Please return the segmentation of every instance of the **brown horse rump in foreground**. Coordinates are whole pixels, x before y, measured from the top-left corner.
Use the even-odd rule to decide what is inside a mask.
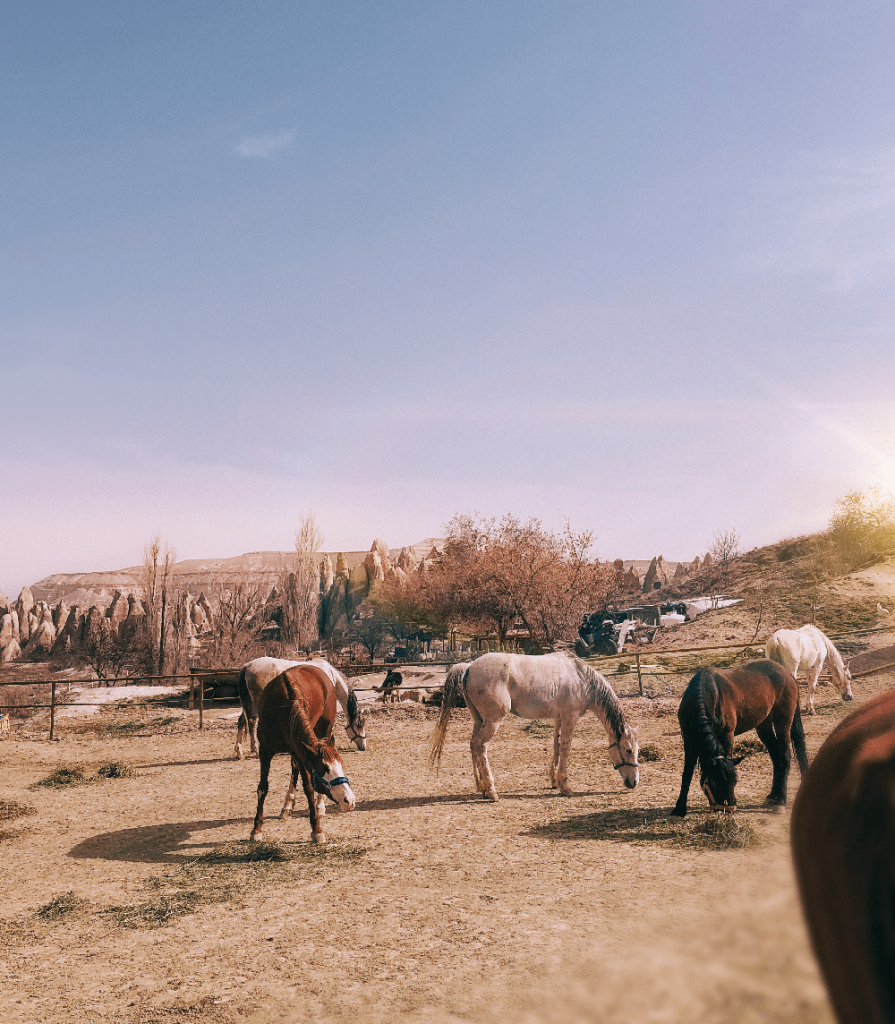
[[[290,792],[293,796],[300,775],[307,800],[313,841],[325,842],[321,819],[325,813],[325,797],[330,797],[344,812],[354,809],[355,799],[333,742],[333,727],[336,719],[337,703],[335,687],[328,675],[316,666],[300,665],[288,669],[269,683],[262,692],[258,706],[258,738],[260,769],[257,811],[251,836],[254,841],[262,838],[264,801],[268,792],[270,762],[276,754],[287,753],[291,755],[292,773]],[[280,817],[289,817],[291,806],[289,797]]]
[[[895,1019],[895,693],[889,692],[873,699],[845,719],[830,734],[818,752],[794,802],[791,826],[791,840],[801,899],[811,938],[838,1020],[844,1024],[891,1024]]]
[[[795,750],[801,774],[807,769],[808,761],[799,706],[798,684],[787,668],[768,660],[758,660],[733,669],[704,668],[697,671],[685,690],[677,713],[685,748],[685,761],[679,798],[671,814],[682,817],[686,814],[688,793],[697,762],[701,771],[700,785],[714,810],[735,810],[736,765],[744,758],[733,758],[734,737],[754,729],[766,747],[773,763],[773,784],[765,805],[777,811],[785,811],[792,746]]]

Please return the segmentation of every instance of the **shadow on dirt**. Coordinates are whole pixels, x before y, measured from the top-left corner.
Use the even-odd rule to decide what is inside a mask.
[[[195,842],[189,841],[194,833],[203,833],[211,830],[239,826],[244,828],[246,839],[252,822],[252,818],[232,818],[228,819],[170,823],[144,826],[113,831],[94,836],[80,842],[69,851],[68,856],[77,859],[95,859],[136,863],[156,863],[183,864],[191,860],[211,846],[231,838],[227,836]]]
[[[528,837],[555,840],[597,840],[632,844],[643,843],[677,845],[683,828],[691,828],[696,821],[711,817],[710,811],[691,811],[685,819],[673,818],[669,815],[670,808],[633,808],[622,810],[597,812],[534,826],[519,834]],[[769,812],[761,806],[740,806],[738,814],[742,818],[756,816],[767,817]]]

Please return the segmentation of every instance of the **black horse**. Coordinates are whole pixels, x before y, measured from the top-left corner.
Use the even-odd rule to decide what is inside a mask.
[[[785,811],[791,758],[790,742],[795,750],[801,775],[808,769],[808,759],[799,707],[798,686],[792,675],[782,666],[767,660],[759,660],[738,668],[723,670],[715,668],[700,669],[688,684],[679,706],[678,717],[684,744],[685,758],[680,795],[671,814],[682,817],[686,814],[688,793],[697,761],[701,770],[700,784],[713,810],[736,810],[736,766],[743,758],[733,758],[734,736],[754,729],[766,747],[773,763],[773,784],[765,804],[778,812]]]

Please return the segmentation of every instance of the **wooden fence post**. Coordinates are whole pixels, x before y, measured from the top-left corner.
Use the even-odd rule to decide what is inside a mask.
[[[204,729],[203,722],[204,698],[205,676],[199,676],[199,728],[201,732]]]
[[[56,681],[54,678],[51,682],[51,696],[50,719],[50,729],[49,738],[52,742],[54,738],[55,714],[56,700]]]
[[[639,650],[636,654],[636,662],[637,672],[639,691],[640,696],[643,696],[643,687],[641,669],[641,663]]]

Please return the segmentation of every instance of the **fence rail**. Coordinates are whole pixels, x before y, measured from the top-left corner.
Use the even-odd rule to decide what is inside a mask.
[[[104,680],[90,679],[51,680],[41,679],[0,681],[0,687],[19,686],[47,686],[51,688],[50,703],[30,703],[26,705],[0,704],[0,711],[8,710],[50,708],[50,724],[49,739],[54,740],[56,709],[73,706],[88,707],[106,705],[105,701],[90,702],[57,700],[57,686],[61,681],[70,686],[74,684],[113,685],[117,682],[136,683],[141,681],[186,680],[190,682],[188,704],[191,711],[194,704],[194,685],[197,681],[237,673],[241,670],[241,666],[234,668],[204,669],[183,673],[110,677]],[[643,648],[614,655],[599,656],[585,659],[588,663],[601,668],[604,664],[634,658],[633,668],[637,675],[639,696],[643,696],[643,672],[659,666],[643,665],[641,655],[656,658],[723,650],[746,650],[750,648],[763,648],[768,640],[764,638],[743,642],[705,645],[696,647],[655,649]],[[374,663],[367,665],[351,665],[350,669],[362,669],[370,673],[414,667],[419,668],[449,668],[457,662],[426,662]],[[204,729],[204,708],[207,703],[231,702],[230,698],[205,697],[205,685],[199,685],[198,692],[199,730]],[[829,635],[831,641],[892,631],[890,626],[840,632]],[[395,691],[412,690],[436,690],[442,688],[441,682],[395,687]],[[885,663],[852,674],[857,677],[895,667],[895,663]],[[649,671],[649,677],[678,676],[680,671]],[[602,673],[611,678],[625,677],[633,673],[617,671]],[[152,706],[153,702],[130,700],[130,706]],[[373,688],[363,686],[358,692],[372,692]],[[335,666],[344,671],[350,666]]]

